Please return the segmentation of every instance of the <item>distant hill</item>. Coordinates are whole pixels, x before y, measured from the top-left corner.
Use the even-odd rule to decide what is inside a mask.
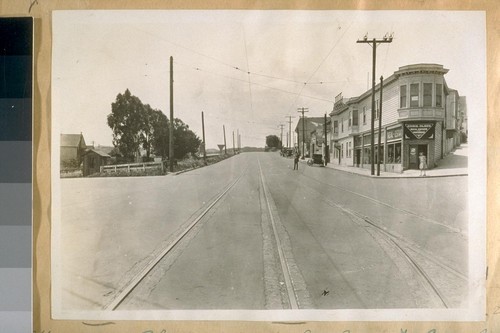
[[[263,152],[265,151],[263,147],[262,148],[260,147],[243,147],[242,149],[241,147],[241,152]]]
[[[243,152],[263,152],[265,151],[263,147],[242,147],[240,151]],[[208,154],[219,154],[220,152],[220,150],[218,149],[210,148],[206,150],[207,155]],[[227,150],[228,153],[232,153],[233,149],[232,147],[228,147]]]
[[[220,153],[220,150],[218,149],[208,148],[210,149],[206,149],[206,153],[209,154],[216,154]]]

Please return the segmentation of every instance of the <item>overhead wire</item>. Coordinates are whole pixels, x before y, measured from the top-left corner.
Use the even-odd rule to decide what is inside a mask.
[[[251,112],[253,115],[253,110],[252,91],[250,75],[250,71],[248,57],[248,53],[246,39],[246,35],[244,30],[243,28],[243,32],[245,51],[246,61],[247,65],[248,77],[248,82],[250,98],[250,106]]]
[[[203,69],[199,67],[195,67],[175,61],[174,62],[174,63],[188,67],[196,71],[204,72],[210,74],[221,77],[226,79],[238,81],[246,83],[249,81],[225,75],[224,75]],[[254,82],[251,82],[252,85],[254,85],[269,89],[278,91],[289,94],[295,95],[298,93],[290,91],[274,87],[269,86],[262,84]],[[316,100],[328,102],[333,102],[333,100],[318,97],[306,95],[302,95],[302,97],[304,97]]]
[[[271,79],[306,85],[309,84],[316,84],[337,83],[337,81],[325,81],[315,82],[309,83],[310,79],[312,78],[329,56],[338,43],[343,37],[352,24],[352,22],[329,52],[327,56],[322,60],[320,64],[313,73],[307,81],[300,81],[288,78],[254,72],[249,70],[248,61],[248,57],[245,39],[245,50],[247,58],[247,69],[246,71],[239,66],[231,64],[209,55],[200,52],[190,48],[177,43],[171,41],[145,30],[137,28],[137,30],[141,31],[147,34],[157,38],[161,40],[205,58],[212,60],[220,64],[250,76],[254,76],[263,77]]]
[[[338,44],[342,39],[345,35],[351,26],[352,26],[353,22],[351,22],[351,24],[345,29],[343,33],[337,41],[336,41],[327,54],[309,77],[309,78],[302,86],[296,98],[292,104],[290,108],[290,110],[294,108],[298,99],[302,94],[303,89],[304,89],[310,80],[312,79],[319,69],[330,55]]]

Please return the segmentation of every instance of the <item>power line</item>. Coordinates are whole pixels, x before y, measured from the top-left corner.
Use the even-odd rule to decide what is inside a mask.
[[[371,146],[370,150],[371,156],[371,175],[375,175],[374,156],[375,158],[374,145],[374,131],[375,109],[375,81],[376,59],[376,49],[378,44],[385,43],[392,43],[393,38],[393,34],[389,35],[387,34],[381,39],[372,38],[374,39],[368,39],[368,32],[361,40],[357,40],[357,43],[364,43],[369,44],[372,48],[372,86],[371,117]],[[378,146],[382,143],[378,142]],[[378,156],[379,161],[381,156]]]
[[[199,67],[193,67],[193,66],[180,63],[176,62],[177,64],[185,66],[197,71],[203,72],[231,80],[243,82],[246,84],[249,82],[246,80],[241,79],[224,75],[203,69]],[[254,85],[269,89],[278,91],[289,94],[295,95],[299,94],[298,93],[274,87],[272,87],[258,83],[254,82],[251,82],[252,85]],[[334,102],[333,100],[307,95],[300,95],[303,97],[316,100],[328,102],[332,103]]]
[[[302,152],[302,159],[305,159],[305,117],[304,113],[307,112],[308,112],[308,108],[301,107],[303,108],[298,108],[297,110],[302,113]]]
[[[250,71],[248,57],[247,45],[246,40],[246,35],[244,30],[243,32],[244,42],[246,59],[248,75],[248,82],[250,98],[250,104],[252,115],[253,113],[253,107],[252,94],[252,90],[250,76]]]
[[[330,55],[338,44],[342,39],[353,23],[351,22],[347,29],[345,29],[343,33],[340,37],[334,44],[330,50],[320,63],[313,72],[310,76],[308,80],[304,83],[291,106],[290,109],[292,109],[295,105],[297,101],[299,96],[301,96],[303,90],[307,84],[312,78]]]
[[[284,116],[289,118],[288,124],[289,122],[289,142],[288,147],[289,149],[292,145],[292,141],[291,136],[292,138],[291,127],[292,121],[291,119],[295,117],[292,116]]]

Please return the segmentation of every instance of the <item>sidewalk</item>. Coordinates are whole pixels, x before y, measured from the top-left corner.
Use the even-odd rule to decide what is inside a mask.
[[[467,144],[462,144],[444,158],[438,162],[438,166],[426,171],[426,177],[437,177],[460,176],[468,176],[468,148]],[[370,170],[366,169],[349,166],[339,166],[332,164],[328,164],[326,167],[328,168],[369,177],[384,178],[416,178],[420,177],[420,170],[406,170],[402,173],[393,173],[380,171],[380,176],[376,176],[376,170],[377,166],[375,164],[375,175],[372,176]],[[299,160],[305,164],[306,160]],[[381,164],[381,170],[383,167]]]

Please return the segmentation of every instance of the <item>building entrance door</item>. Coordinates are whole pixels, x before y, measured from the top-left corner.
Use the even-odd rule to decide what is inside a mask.
[[[411,144],[410,146],[409,144],[409,169],[419,169],[419,157],[420,153],[422,153],[426,156],[427,160],[429,159],[428,154],[428,147],[426,144],[424,145]]]

